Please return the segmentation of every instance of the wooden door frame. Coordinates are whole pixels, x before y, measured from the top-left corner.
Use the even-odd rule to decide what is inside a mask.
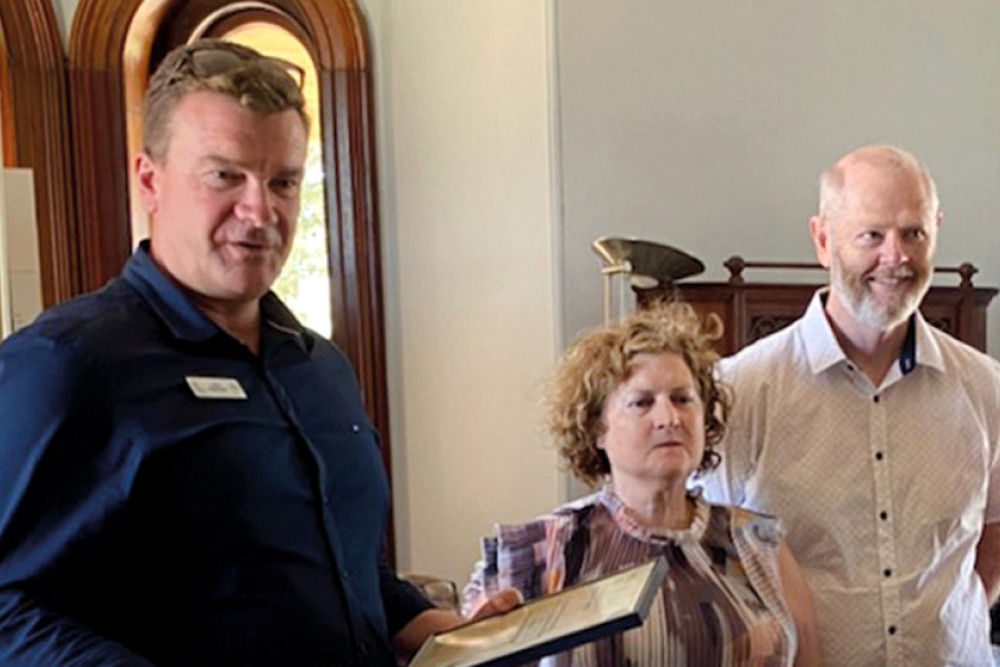
[[[308,39],[305,44],[315,61],[320,91],[320,126],[324,145],[323,162],[326,179],[325,203],[327,216],[334,340],[354,366],[368,413],[381,436],[382,455],[387,475],[391,473],[389,422],[375,152],[371,60],[364,19],[355,0],[267,0],[268,4],[297,21]],[[124,87],[124,55],[127,48],[131,58],[147,64],[147,73],[200,22],[229,3],[223,0],[80,0],[69,38],[69,84],[73,139],[73,168],[79,176],[76,199],[78,213],[82,290],[94,289],[118,273],[131,251],[128,192],[126,118]],[[135,39],[136,26],[129,26],[144,3],[149,26],[138,26],[142,39]],[[388,532],[390,558],[393,554],[391,517]]]
[[[79,268],[75,242],[76,233],[72,208],[73,182],[71,168],[65,63],[60,35],[50,0],[3,0],[0,4],[0,123],[3,127],[3,166],[31,168],[33,172],[42,295],[43,305],[48,307],[80,292]]]

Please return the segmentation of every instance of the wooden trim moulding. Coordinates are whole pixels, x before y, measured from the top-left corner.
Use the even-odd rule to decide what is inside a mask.
[[[78,260],[74,245],[75,223],[73,213],[71,156],[65,71],[62,43],[50,0],[3,0],[0,4],[0,110],[2,114],[4,166],[32,168],[34,181],[37,219],[37,228],[43,305],[48,307],[80,292]]]

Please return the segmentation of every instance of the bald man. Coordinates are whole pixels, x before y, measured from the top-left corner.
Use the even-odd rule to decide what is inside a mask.
[[[1000,575],[1000,363],[927,324],[917,309],[930,286],[936,242],[942,220],[935,184],[917,158],[892,146],[867,146],[847,154],[821,175],[819,211],[809,224],[819,262],[830,271],[830,284],[816,293],[803,317],[721,363],[721,373],[735,391],[735,405],[719,471],[705,482],[708,497],[780,516],[787,531],[787,542],[801,564],[815,598],[821,652],[827,665],[992,665],[989,642],[989,606],[997,598]]]

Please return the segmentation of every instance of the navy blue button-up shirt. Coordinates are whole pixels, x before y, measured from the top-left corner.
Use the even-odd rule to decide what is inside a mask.
[[[0,346],[0,664],[361,665],[394,665],[387,638],[430,604],[380,562],[388,495],[376,438],[363,409],[353,373],[342,354],[326,341],[301,327],[273,294],[262,298],[262,340],[258,357],[209,321],[153,263],[143,247],[131,257],[122,276],[102,290],[54,308]],[[199,390],[196,378],[224,378],[224,387],[241,389],[246,398],[227,398]]]

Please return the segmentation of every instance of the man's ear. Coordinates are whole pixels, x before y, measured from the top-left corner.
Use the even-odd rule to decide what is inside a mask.
[[[810,232],[814,245],[818,262],[825,268],[830,268],[830,241],[828,223],[817,215],[810,218]]]
[[[144,209],[148,215],[152,215],[157,211],[159,198],[158,185],[158,168],[150,155],[144,151],[135,156],[134,169],[138,186],[139,196]]]

